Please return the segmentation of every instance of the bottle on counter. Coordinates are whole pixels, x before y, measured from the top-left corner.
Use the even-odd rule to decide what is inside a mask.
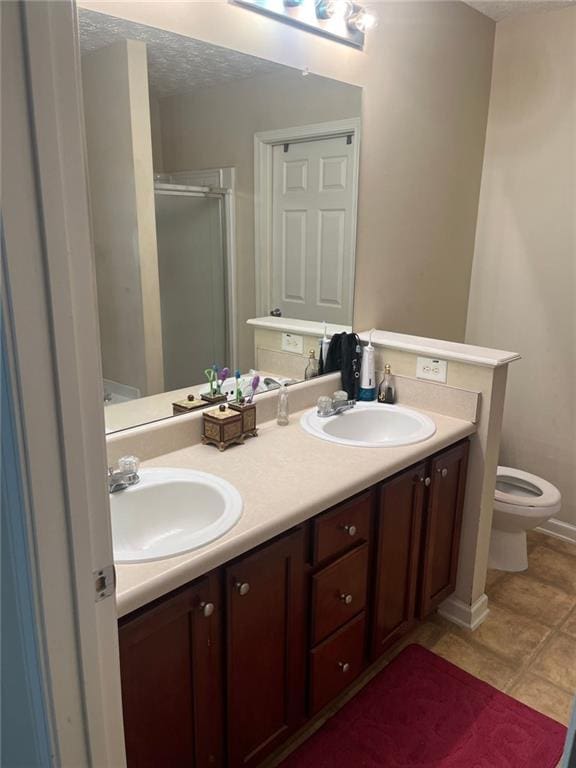
[[[378,401],[382,403],[393,404],[396,402],[396,395],[394,379],[391,373],[391,369],[390,364],[386,364],[385,369],[384,376],[379,386]]]
[[[277,413],[277,424],[282,426],[289,425],[289,410],[288,391],[285,383],[282,383],[278,394]]]
[[[318,361],[315,356],[315,352],[312,348],[309,352],[309,358],[307,366],[304,373],[305,380],[309,380],[319,375]]]

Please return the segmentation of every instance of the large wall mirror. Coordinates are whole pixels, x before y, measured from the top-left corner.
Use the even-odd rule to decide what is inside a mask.
[[[259,374],[258,392],[303,379],[313,351],[316,359],[321,338],[352,326],[361,100],[360,88],[109,15],[79,9],[86,139],[95,254],[107,433],[199,408],[213,369],[229,369],[220,391],[227,395],[250,390],[255,374]]]

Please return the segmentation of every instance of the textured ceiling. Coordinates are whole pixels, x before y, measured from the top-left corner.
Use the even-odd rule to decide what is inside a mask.
[[[79,8],[80,45],[82,53],[93,51],[122,39],[142,40],[147,46],[150,91],[156,96],[162,97],[184,92],[195,88],[288,70],[287,67],[221,47],[119,18]]]
[[[514,14],[552,10],[571,5],[576,7],[576,0],[465,0],[466,4],[473,7],[496,21],[499,21]]]

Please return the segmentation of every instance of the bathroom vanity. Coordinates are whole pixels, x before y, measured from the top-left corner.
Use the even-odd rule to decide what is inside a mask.
[[[400,471],[202,575],[191,582],[121,617],[119,627],[125,736],[129,768],[194,766],[198,768],[256,766],[346,690],[354,680],[453,591],[456,577],[468,455],[468,439],[460,439],[427,457],[421,450],[419,462]]]

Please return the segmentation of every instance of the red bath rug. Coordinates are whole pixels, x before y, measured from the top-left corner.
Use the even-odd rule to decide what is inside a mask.
[[[504,694],[418,645],[410,645],[364,689],[282,764],[282,768],[555,768],[562,755],[566,731],[562,725]]]

